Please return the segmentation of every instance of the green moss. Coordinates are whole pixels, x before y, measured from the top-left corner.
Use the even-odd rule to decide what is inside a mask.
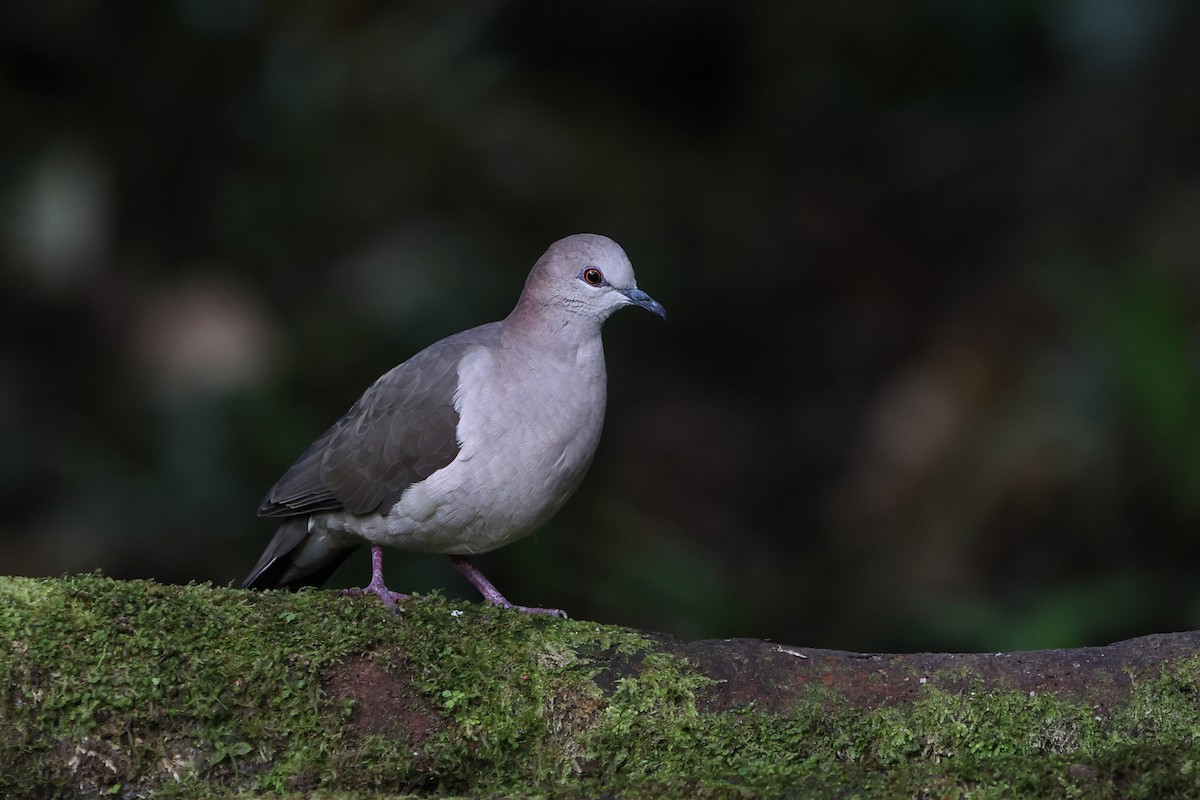
[[[1114,711],[1112,724],[1114,729],[1121,732],[1120,739],[1128,743],[1146,739],[1158,738],[1173,741],[1200,742],[1200,658],[1192,658],[1177,663],[1172,669],[1149,681],[1135,681],[1130,703]]]
[[[592,763],[598,764],[605,779],[611,781],[619,776],[627,781],[641,781],[661,772],[663,762],[680,763],[684,773],[695,773],[694,766],[681,764],[697,752],[700,714],[697,709],[696,692],[715,682],[691,671],[686,660],[661,653],[647,654],[637,675],[618,678],[615,689],[589,731],[584,735],[587,757]]]
[[[752,706],[733,713],[709,713],[702,702],[721,686],[656,639],[616,627],[530,616],[433,597],[414,599],[393,615],[369,599],[349,600],[328,592],[256,593],[204,586],[173,587],[85,576],[60,580],[0,579],[0,673],[10,690],[0,694],[0,796],[103,794],[185,797],[242,791],[364,797],[372,793],[584,797],[615,792],[622,796],[737,797],[1200,797],[1200,661],[1185,661],[1135,686],[1131,699],[1117,709],[1093,709],[1062,698],[1011,691],[945,691],[947,675],[930,681],[913,703],[865,711],[848,706],[818,685],[787,714],[764,714]],[[358,692],[374,680],[388,684],[370,706]]]
[[[13,689],[4,706],[4,726],[0,741],[6,755],[25,752],[19,763],[36,765],[37,773],[26,778],[59,787],[97,785],[133,775],[150,785],[162,781],[186,784],[202,774],[208,782],[215,773],[231,781],[255,771],[268,758],[286,771],[291,741],[303,740],[322,750],[332,748],[337,734],[314,677],[317,670],[365,643],[367,631],[353,624],[332,640],[306,621],[321,615],[327,625],[343,626],[347,611],[312,595],[289,598],[223,591],[201,586],[165,587],[147,582],[122,583],[89,576],[67,580],[57,592],[46,590],[54,584],[8,579],[1,582],[10,601],[0,637],[11,649],[1,658]],[[2,780],[12,782],[19,776],[7,770]],[[258,742],[258,752],[251,752],[248,742]],[[42,751],[29,759],[29,749]]]

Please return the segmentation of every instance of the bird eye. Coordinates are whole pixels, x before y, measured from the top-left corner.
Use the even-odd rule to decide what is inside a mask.
[[[592,267],[588,267],[582,272],[582,277],[585,282],[592,286],[600,286],[604,280],[601,272],[599,269]]]

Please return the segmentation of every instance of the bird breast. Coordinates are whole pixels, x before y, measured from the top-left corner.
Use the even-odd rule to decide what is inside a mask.
[[[371,543],[424,552],[467,554],[490,551],[529,534],[553,515],[577,489],[589,467],[601,433],[606,394],[603,353],[562,352],[561,357],[547,358],[544,351],[535,359],[518,347],[487,350],[480,347],[467,352],[458,365],[459,384],[454,400],[459,416],[457,436],[461,449],[454,461],[408,489],[387,513],[357,516],[335,511],[324,523]]]

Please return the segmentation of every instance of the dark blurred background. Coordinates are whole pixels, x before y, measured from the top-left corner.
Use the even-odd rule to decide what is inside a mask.
[[[578,231],[607,233],[626,246],[644,288],[668,307],[669,321],[626,310],[606,326],[611,395],[605,436],[589,479],[568,508],[536,536],[478,561],[514,601],[568,608],[572,615],[695,637],[767,636],[794,644],[859,649],[993,650],[1103,643],[1132,635],[1200,626],[1200,5],[1164,0],[761,2],[305,2],[178,0],[118,4],[69,0],[6,4],[0,14],[0,572],[30,576],[94,570],[171,582],[242,580],[275,528],[254,516],[259,499],[296,456],[382,372],[443,335],[507,314],[530,265],[553,239]],[[477,598],[443,557],[389,553],[392,588]],[[331,583],[360,586],[370,570],[364,550]]]

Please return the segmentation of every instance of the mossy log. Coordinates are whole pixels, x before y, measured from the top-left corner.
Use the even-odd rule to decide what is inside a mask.
[[[8,683],[0,698],[0,797],[280,795],[581,797],[1200,797],[1200,633],[1149,636],[1108,647],[1004,654],[860,654],[784,646],[756,640],[686,641],[591,622],[537,617],[433,597],[414,598],[393,615],[369,599],[347,599],[330,592],[258,593],[202,585],[172,586],[86,576],[61,579],[0,578],[0,672]]]

